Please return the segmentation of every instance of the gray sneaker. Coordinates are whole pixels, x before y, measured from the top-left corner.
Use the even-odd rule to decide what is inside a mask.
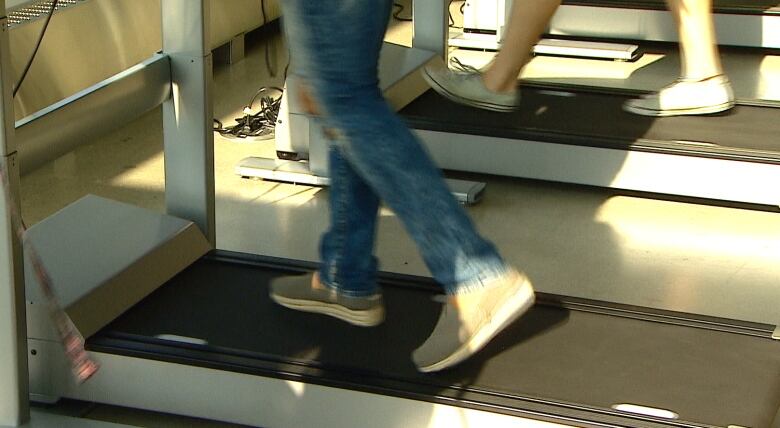
[[[516,90],[510,94],[498,93],[491,91],[484,85],[481,74],[477,70],[465,71],[455,71],[448,69],[443,63],[429,64],[423,70],[423,77],[436,92],[452,101],[465,105],[498,112],[511,112],[519,108],[519,98]]]
[[[534,290],[529,280],[524,274],[511,270],[481,290],[472,292],[478,300],[478,304],[472,305],[472,309],[461,310],[448,301],[445,305],[436,327],[425,343],[413,353],[412,357],[420,372],[433,372],[455,365],[465,360],[480,350],[502,330],[533,306],[535,299]]]
[[[382,296],[378,293],[368,297],[355,297],[345,296],[336,289],[327,286],[320,283],[316,276],[309,275],[305,276],[283,277],[273,280],[270,289],[270,296],[276,303],[291,309],[328,315],[358,326],[370,327],[380,324],[384,319],[384,308]]]

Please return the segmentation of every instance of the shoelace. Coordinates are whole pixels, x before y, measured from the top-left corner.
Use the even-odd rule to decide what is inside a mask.
[[[455,57],[451,57],[449,61],[449,68],[453,70],[458,71],[469,73],[480,73],[480,70],[475,67],[471,66],[472,65],[465,64],[458,59],[460,58]]]

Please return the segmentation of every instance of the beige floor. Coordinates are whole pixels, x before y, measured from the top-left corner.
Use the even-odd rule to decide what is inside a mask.
[[[755,210],[649,198],[592,188],[544,182],[488,176],[466,176],[489,183],[485,201],[468,209],[481,231],[498,245],[508,260],[528,271],[540,291],[775,324],[780,321],[776,302],[780,301],[780,217],[777,210]],[[215,142],[218,248],[316,261],[317,238],[327,225],[327,189],[245,180],[233,174],[234,164],[247,155],[273,155],[273,142],[243,143],[218,138]],[[23,177],[22,182],[23,213],[28,223],[35,223],[82,196],[92,193],[160,211],[164,209],[164,192],[161,121],[159,111],[155,111]],[[271,77],[266,70],[263,52],[268,45],[276,71],[283,68],[287,56],[279,34],[248,40],[247,59],[235,65],[215,67],[215,116],[229,123],[259,87],[281,85],[281,76]],[[428,275],[422,260],[393,213],[383,209],[379,230],[377,254],[385,271]],[[141,426],[231,426],[88,403],[66,402],[49,410]],[[391,39],[408,43],[408,29],[400,26],[388,33]]]

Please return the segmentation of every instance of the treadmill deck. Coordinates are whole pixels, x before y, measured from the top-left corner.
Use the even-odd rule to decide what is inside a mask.
[[[633,115],[622,110],[622,104],[633,96],[624,94],[604,93],[598,90],[570,89],[550,89],[524,86],[521,90],[522,108],[514,113],[495,113],[452,103],[430,90],[400,112],[410,126],[415,129],[576,145],[680,154],[727,159],[748,159],[775,164],[780,163],[780,123],[777,119],[780,110],[775,108],[739,105],[730,111],[719,115],[657,118]]]
[[[188,364],[271,377],[290,378],[325,385],[449,404],[519,415],[540,405],[552,414],[585,414],[590,422],[617,420],[623,426],[770,426],[780,403],[780,343],[771,339],[771,327],[735,322],[731,329],[726,321],[713,322],[677,314],[661,315],[659,311],[611,310],[609,304],[560,305],[545,296],[529,313],[507,329],[474,358],[457,367],[434,375],[417,373],[409,354],[427,338],[435,323],[441,307],[432,298],[436,291],[431,280],[385,275],[382,280],[388,319],[377,328],[357,328],[326,316],[296,312],[273,304],[267,296],[267,286],[273,278],[283,275],[305,275],[313,266],[220,254],[197,262],[88,341],[91,350]],[[629,414],[612,409],[617,404],[632,404],[667,410],[680,415],[675,421]]]

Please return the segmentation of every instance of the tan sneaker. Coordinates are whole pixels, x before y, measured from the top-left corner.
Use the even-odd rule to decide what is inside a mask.
[[[480,350],[501,331],[533,306],[535,299],[534,290],[529,280],[525,275],[514,270],[510,270],[481,289],[468,293],[469,298],[479,299],[474,303],[462,308],[455,307],[450,300],[445,304],[438,322],[431,335],[421,347],[414,351],[412,357],[419,370],[423,372],[433,372],[455,365],[465,360]]]
[[[640,98],[627,101],[624,105],[624,110],[636,114],[648,116],[662,117],[682,115],[701,115],[718,113],[730,109],[735,105],[733,92],[728,78],[724,75],[718,75],[702,80],[679,80],[657,92]]]
[[[302,276],[284,277],[273,280],[270,289],[270,297],[277,303],[290,309],[327,315],[334,317],[358,326],[369,327],[381,324],[385,313],[382,296],[378,293],[371,296],[359,297],[345,296],[336,289],[327,286],[319,282],[319,278],[316,274],[312,276]]]

